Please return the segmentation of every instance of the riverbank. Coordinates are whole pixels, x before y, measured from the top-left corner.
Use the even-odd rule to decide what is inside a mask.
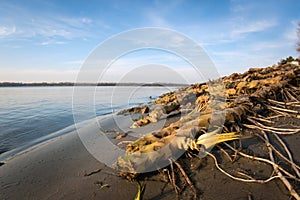
[[[132,183],[119,176],[117,172],[96,160],[86,149],[82,143],[76,131],[73,131],[69,133],[41,144],[21,153],[6,161],[4,165],[0,167],[1,187],[0,199],[102,199],[106,198],[111,199],[133,199],[137,191],[137,187],[136,183]],[[145,197],[149,199],[166,197],[164,199],[169,199],[174,198],[173,190],[157,177],[147,183],[147,193]],[[118,127],[114,122],[114,118],[111,118],[105,122],[113,129]],[[160,193],[163,189],[163,194]],[[113,131],[111,134],[115,134]]]
[[[51,140],[15,156],[0,167],[1,199],[134,199],[137,192],[137,181],[147,184],[143,199],[275,199],[289,199],[293,196],[296,200],[300,191],[299,176],[300,151],[298,147],[300,139],[300,119],[299,114],[300,110],[300,68],[299,64],[287,64],[262,69],[254,68],[242,74],[235,74],[222,78],[225,88],[224,94],[215,83],[209,83],[218,90],[210,90],[207,83],[193,85],[163,95],[146,106],[129,109],[118,114],[84,123],[75,131]],[[167,158],[168,154],[164,154],[169,149],[176,151],[182,147],[187,150],[179,159],[153,172],[141,174],[137,174],[134,170],[126,171],[127,167],[145,167],[155,163],[159,159]],[[218,129],[221,133],[217,138],[221,138],[234,134],[234,139],[213,141],[214,147],[210,151],[206,148],[209,144],[204,138],[210,138],[216,134]],[[134,156],[124,157],[120,160],[115,157],[109,160],[114,153],[118,153],[117,146]],[[153,153],[151,157],[146,156],[141,165],[136,165],[140,160],[135,159],[145,153]],[[199,157],[200,145],[204,145],[205,157]],[[109,166],[117,161],[120,170],[116,171]],[[223,129],[208,126],[222,122]],[[107,144],[116,146],[109,150]],[[225,93],[227,98],[224,102],[222,97]],[[106,143],[101,143],[102,139],[107,139]],[[95,146],[99,142],[104,145]],[[217,99],[217,104],[211,103]],[[93,156],[97,157],[100,162],[96,160]],[[159,151],[165,147],[165,151]]]
[[[115,199],[134,199],[137,191],[137,186],[136,182],[131,182],[119,176],[118,172],[106,166],[95,159],[86,149],[75,130],[67,134],[51,140],[15,156],[0,167],[1,199]],[[195,157],[193,160],[185,158],[180,159],[180,163],[185,167],[187,173],[193,181],[201,199],[244,199],[267,199],[276,196],[276,199],[289,199],[289,194],[282,183],[277,179],[264,184],[256,183],[245,183],[233,180],[223,174],[215,167],[213,159],[207,156],[200,165]],[[176,195],[171,185],[166,182],[161,174],[154,172],[146,176],[146,188],[144,199],[175,199]],[[272,173],[273,168],[264,163],[260,163],[250,159],[238,159],[233,163],[225,157],[220,149],[216,148],[213,152],[218,158],[223,160],[223,165],[239,168],[241,172],[245,170],[249,173],[262,177],[266,177]],[[300,153],[297,147],[300,140],[299,135],[293,135],[285,139],[294,154],[295,163],[300,161]],[[251,139],[246,142],[243,148],[255,152],[264,152],[264,147],[263,143],[256,139]],[[194,195],[187,185],[186,185],[179,199],[191,199]],[[112,117],[105,120],[104,127],[107,123],[112,131],[119,127],[114,123],[115,119]],[[142,128],[147,132],[157,128],[149,124]],[[115,135],[116,133],[107,131],[108,135]]]

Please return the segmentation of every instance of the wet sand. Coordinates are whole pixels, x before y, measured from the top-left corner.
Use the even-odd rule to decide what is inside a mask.
[[[67,134],[51,140],[15,156],[0,167],[0,199],[95,199],[134,199],[137,191],[137,184],[134,182],[130,182],[119,176],[117,172],[96,160],[86,149],[82,143],[76,131]],[[253,183],[245,183],[234,180],[221,173],[215,166],[211,157],[205,157],[200,164],[196,157],[191,161],[185,158],[179,160],[194,184],[198,193],[199,199],[290,199],[289,193],[280,181],[276,179],[265,184]],[[222,166],[237,169],[245,170],[250,173],[262,178],[267,177],[272,173],[272,167],[266,164],[244,158],[240,158],[234,162],[229,161],[216,147],[213,152],[222,163]],[[144,199],[176,199],[176,195],[171,185],[166,183],[161,175],[157,173],[153,173],[146,176],[146,189]],[[300,139],[299,134],[295,134],[284,138],[294,155],[295,163],[300,164],[300,151],[298,147]],[[254,138],[248,140],[242,148],[254,152],[264,154],[264,145]],[[107,130],[108,137],[112,137],[119,128],[112,119],[107,119],[102,124]],[[187,185],[182,185],[183,190],[178,199],[191,199],[194,195]],[[162,125],[154,123],[143,128],[145,132],[149,132],[154,129],[158,128]],[[130,126],[125,120],[122,126]],[[175,118],[170,118],[167,123],[176,120]],[[131,136],[129,135],[122,140],[128,140]],[[294,186],[299,188],[299,184]]]

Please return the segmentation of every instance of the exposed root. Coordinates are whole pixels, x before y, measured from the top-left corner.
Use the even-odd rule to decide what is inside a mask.
[[[260,121],[265,122],[270,124],[274,124],[275,122],[265,118],[263,116],[253,117],[255,116],[250,116],[246,119],[250,120],[248,119],[252,119],[254,121]]]
[[[273,110],[277,110],[283,112],[290,113],[298,115],[299,113],[299,112],[294,110],[283,108],[273,106],[269,106],[269,108]]]
[[[290,162],[289,162],[292,166],[293,170],[294,170],[298,177],[299,178],[300,178],[300,174],[299,171],[300,167],[294,163],[292,155],[290,151],[287,146],[277,134],[274,134],[274,135],[276,138],[280,143],[285,150],[285,151],[288,155],[289,159]]]
[[[277,165],[273,165],[274,169],[274,170],[281,180],[285,186],[286,186],[290,193],[295,199],[300,200],[300,197],[294,189],[290,183],[282,174]],[[268,149],[269,149],[269,153],[270,159],[273,163],[275,162],[274,159],[272,148],[270,148],[270,145],[267,145]],[[264,131],[263,133],[265,138],[268,143],[269,143],[269,139],[266,133]]]
[[[292,152],[282,138],[288,135],[299,134],[300,128],[293,125],[295,119],[300,119],[300,65],[285,64],[261,69],[251,69],[243,74],[233,74],[227,77],[207,83],[195,84],[183,89],[163,95],[152,103],[151,106],[156,105],[155,109],[148,109],[149,113],[142,113],[146,117],[135,122],[131,128],[135,128],[158,121],[160,117],[176,111],[180,112],[186,110],[190,111],[175,122],[156,132],[150,133],[126,146],[127,153],[126,158],[120,158],[117,163],[117,167],[124,175],[133,179],[137,176],[136,167],[155,163],[165,159],[171,159],[165,155],[181,150],[192,151],[191,156],[195,152],[204,152],[213,159],[217,169],[224,174],[234,180],[249,183],[267,183],[275,179],[280,179],[294,198],[299,199],[299,196],[289,181],[300,182],[300,167],[294,161]],[[222,168],[214,154],[209,151],[216,145],[232,163],[241,157],[270,165],[273,169],[273,173],[265,177],[258,179],[242,170],[236,170],[232,172]],[[269,159],[252,155],[243,152],[243,140],[251,137],[260,138],[268,151]],[[181,193],[181,189],[176,183],[176,175],[174,171],[174,163],[193,192],[195,200],[197,196],[197,191],[184,169],[178,161],[170,162],[170,167],[167,171],[168,178],[177,196]],[[274,137],[277,146],[270,142],[268,135]],[[290,124],[280,124],[280,121],[292,119]],[[225,142],[235,140],[234,147]],[[224,143],[229,150],[222,147],[218,143]],[[225,86],[219,85],[217,81],[222,81]],[[279,160],[276,163],[274,156]],[[249,194],[249,199],[253,198]]]
[[[292,158],[289,159],[287,158],[278,150],[268,141],[261,136],[257,134],[257,137],[261,138],[265,143],[266,143],[267,147],[271,148],[274,152],[278,155],[288,163],[294,168],[298,171],[299,168],[300,170],[300,167],[293,162]]]
[[[229,145],[230,144],[224,143],[226,146],[235,152],[239,155],[252,160],[256,160],[264,163],[270,164],[271,166],[275,166],[280,170],[286,175],[287,175],[289,179],[292,179],[298,182],[300,182],[300,179],[297,178],[286,170],[274,162],[268,159],[255,156],[249,155],[240,151],[238,151],[234,148]]]
[[[194,199],[197,200],[197,191],[193,184],[186,173],[185,172],[184,170],[178,161],[174,161],[174,162],[179,169],[186,181],[192,190],[194,195]]]
[[[243,126],[247,127],[247,128],[256,130],[259,129],[260,131],[264,131],[278,134],[283,135],[289,135],[298,133],[300,130],[300,129],[285,129],[279,128],[269,127],[262,125],[255,125],[243,124]],[[255,123],[258,124],[260,123]]]
[[[228,152],[223,149],[220,145],[215,145],[221,150],[219,151],[223,152],[230,161],[233,162],[233,160],[229,154],[228,153]]]
[[[180,189],[176,184],[175,174],[173,166],[173,163],[170,159],[171,174],[171,176],[169,176],[170,181],[173,187],[177,197],[178,197],[180,190]]]
[[[247,174],[248,179],[244,179],[244,178],[237,177],[227,172],[219,166],[218,162],[216,158],[212,153],[206,152],[207,154],[208,155],[213,158],[215,165],[220,172],[221,172],[227,176],[235,180],[243,182],[256,183],[266,183],[276,178],[279,178],[279,176],[272,176],[269,178],[265,180],[257,180],[252,177],[251,177],[248,175]],[[245,173],[244,176],[246,176]]]

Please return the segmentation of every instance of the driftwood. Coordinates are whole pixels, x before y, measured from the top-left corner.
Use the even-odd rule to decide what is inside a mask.
[[[299,195],[288,180],[300,181],[300,168],[294,161],[291,151],[281,138],[287,135],[300,133],[300,126],[278,127],[273,125],[282,118],[295,119],[300,119],[300,64],[288,63],[286,64],[263,68],[253,68],[242,74],[234,74],[211,82],[200,84],[195,84],[164,95],[152,102],[151,107],[157,105],[157,109],[151,109],[146,117],[135,122],[132,127],[133,128],[156,122],[160,116],[165,115],[177,110],[183,113],[180,119],[157,132],[149,134],[127,145],[126,149],[127,155],[119,158],[115,166],[120,171],[122,175],[130,179],[136,178],[139,172],[138,165],[150,165],[161,159],[173,160],[161,152],[173,152],[177,150],[202,152],[202,155],[207,155],[213,159],[217,168],[223,173],[236,181],[265,183],[276,179],[280,179],[295,199],[300,199]],[[250,137],[256,137],[264,142],[269,152],[269,158],[262,158],[245,153],[225,143],[228,149],[236,155],[268,164],[274,168],[274,173],[266,179],[257,179],[248,174],[241,172],[230,173],[220,167],[217,158],[209,150],[219,143],[233,140],[246,139]],[[171,164],[171,174],[169,178],[177,194],[179,190],[174,180],[174,166],[178,168],[197,198],[197,193],[192,183],[178,162],[174,161],[175,165]],[[270,135],[275,138],[282,148],[275,147],[269,140]],[[231,161],[235,159],[228,152],[219,147]],[[275,162],[274,155],[279,158],[285,167]],[[168,151],[161,151],[167,147]],[[143,157],[143,161],[138,160]]]

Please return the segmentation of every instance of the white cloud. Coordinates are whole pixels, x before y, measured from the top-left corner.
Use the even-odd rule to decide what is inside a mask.
[[[56,17],[55,19],[58,21],[60,21],[75,27],[81,27],[92,23],[92,19],[85,17],[70,17],[72,18],[68,17]]]
[[[257,32],[261,32],[269,29],[277,25],[278,24],[274,21],[266,20],[262,20],[260,21],[256,21],[252,22],[250,21],[240,24],[241,23],[236,23],[236,25],[234,25],[234,30],[232,31],[232,35],[234,36],[238,36],[242,34],[253,33]]]
[[[57,44],[64,44],[68,43],[64,41],[50,40],[46,40],[48,41],[44,41],[40,43],[37,43],[37,45],[48,46],[48,45]]]
[[[4,3],[0,2],[0,24],[3,24],[0,27],[0,36],[10,38],[14,37],[15,38],[33,38],[37,36],[41,36],[47,38],[54,37],[58,37],[66,39],[81,38],[86,37],[90,37],[92,33],[90,30],[93,25],[93,20],[87,17],[71,17],[67,15],[62,15],[58,13],[41,13],[37,15],[37,13],[32,11],[24,6],[19,6],[12,3]]]
[[[275,40],[277,41],[271,41],[267,42],[261,41],[263,42],[256,42],[252,44],[249,45],[249,50],[252,51],[268,51],[276,49],[281,49],[291,44],[286,43],[288,42],[286,41],[279,41]]]
[[[8,36],[16,33],[16,27],[14,26],[10,27],[6,26],[2,26],[1,28],[0,26],[0,37],[3,36]]]
[[[19,25],[22,32],[19,36],[28,37],[42,36],[48,38],[55,37],[59,37],[67,39],[87,37],[89,37],[91,34],[89,30],[89,26],[86,25],[92,22],[87,18],[72,18],[62,17],[58,18],[58,17],[54,18],[45,16],[41,17],[37,18],[32,18],[29,23],[28,21],[27,23],[19,22],[21,24]]]
[[[295,43],[298,39],[297,30],[298,32],[298,23],[295,21],[291,21],[290,24],[286,30],[283,34],[284,39],[286,39],[287,40]]]
[[[288,31],[284,33],[284,38],[285,38],[292,41],[296,41],[298,38],[297,34],[297,30],[295,29],[290,29],[292,30],[288,30]]]
[[[57,36],[67,38],[71,38],[73,33],[68,30],[58,28],[57,30],[53,25],[51,29],[51,27],[46,27],[42,28],[40,27],[37,29],[35,29],[36,33],[35,31],[34,35],[40,35],[48,37],[52,37]]]
[[[245,38],[247,34],[262,32],[266,31],[272,28],[277,26],[278,22],[278,15],[275,10],[271,10],[276,8],[275,4],[267,2],[255,1],[231,0],[230,3],[230,12],[229,19],[223,21],[227,24],[229,28],[230,32],[230,37],[237,40]]]

